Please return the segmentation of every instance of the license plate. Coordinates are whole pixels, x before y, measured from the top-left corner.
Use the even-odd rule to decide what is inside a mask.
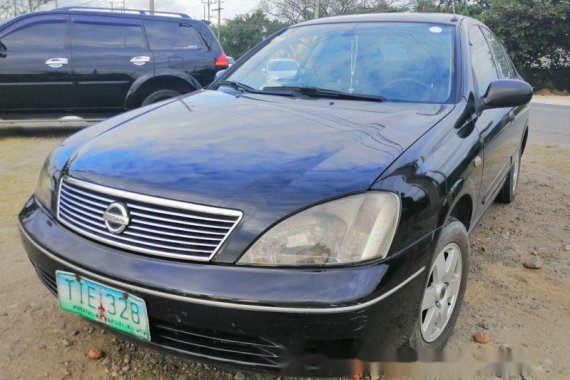
[[[143,340],[150,341],[149,324],[146,305],[143,299],[120,290],[107,286],[72,273],[61,271],[56,271],[58,295],[60,306],[63,310],[77,314],[91,320],[99,322],[121,331],[135,336]]]

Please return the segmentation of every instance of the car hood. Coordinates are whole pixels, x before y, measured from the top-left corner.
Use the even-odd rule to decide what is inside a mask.
[[[301,99],[262,95],[237,96],[219,91],[206,90],[178,99],[109,129],[80,146],[67,164],[68,175],[83,180],[133,192],[190,202],[243,210],[245,223],[255,223],[261,231],[280,218],[296,210],[327,199],[366,190],[396,158],[430,128],[448,114],[452,105],[430,105]]]

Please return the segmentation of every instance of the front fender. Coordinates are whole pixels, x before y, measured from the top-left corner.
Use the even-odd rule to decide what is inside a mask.
[[[180,71],[166,68],[152,73],[148,73],[141,76],[134,81],[127,93],[125,104],[125,108],[129,109],[137,107],[137,93],[142,86],[150,80],[157,80],[161,78],[174,77],[184,81],[190,86],[197,90],[202,88],[201,84],[191,75]]]
[[[451,113],[434,126],[396,159],[370,188],[374,190],[390,191],[400,195],[402,207],[398,229],[391,248],[391,254],[399,252],[431,234],[436,240],[438,231],[444,223],[457,201],[465,194],[470,194],[476,204],[478,199],[478,191],[482,174],[482,166],[474,166],[474,160],[482,149],[478,131],[472,122],[457,123],[465,119],[463,115],[472,113],[464,111],[469,105],[466,100],[462,100]],[[473,207],[471,219],[478,211]]]
[[[451,186],[447,196],[442,205],[434,228],[437,229],[444,226],[454,208],[463,196],[468,195],[471,200],[471,212],[469,224],[470,228],[474,225],[475,213],[476,208],[473,200],[476,199],[476,184],[471,178],[460,178]]]

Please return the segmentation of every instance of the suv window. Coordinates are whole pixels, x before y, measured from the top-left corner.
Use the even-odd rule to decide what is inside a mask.
[[[472,65],[474,72],[478,90],[480,96],[484,95],[490,83],[494,80],[498,79],[498,75],[496,65],[491,51],[479,27],[474,25],[470,30],[469,36],[470,40],[472,61]]]
[[[2,41],[8,50],[62,50],[66,48],[68,24],[68,17],[63,15],[58,16],[38,17],[32,17],[24,20],[15,25],[2,37]]]
[[[124,49],[147,48],[141,21],[136,19],[123,19],[114,17],[94,16],[73,16],[72,21],[73,27],[72,31],[73,39],[73,46],[76,48],[113,48]]]
[[[145,21],[145,26],[151,50],[176,50],[199,49],[203,48],[202,41],[197,31],[192,26],[181,23],[146,20]]]
[[[506,51],[502,45],[492,33],[488,29],[482,28],[483,32],[487,40],[497,62],[502,78],[513,78],[515,77],[514,73],[512,69],[510,60]]]

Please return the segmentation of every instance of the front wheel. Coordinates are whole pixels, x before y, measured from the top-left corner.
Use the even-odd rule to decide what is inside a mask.
[[[147,96],[145,98],[142,103],[142,106],[144,106],[159,102],[168,99],[179,96],[181,94],[178,92],[173,90],[169,90],[167,89],[165,90],[160,90],[153,92]]]
[[[437,351],[442,349],[452,332],[459,313],[465,291],[468,271],[469,241],[468,234],[464,225],[453,218],[441,231],[433,258],[430,264],[426,283],[424,287],[423,295],[418,318],[412,338],[412,344],[418,352]]]

